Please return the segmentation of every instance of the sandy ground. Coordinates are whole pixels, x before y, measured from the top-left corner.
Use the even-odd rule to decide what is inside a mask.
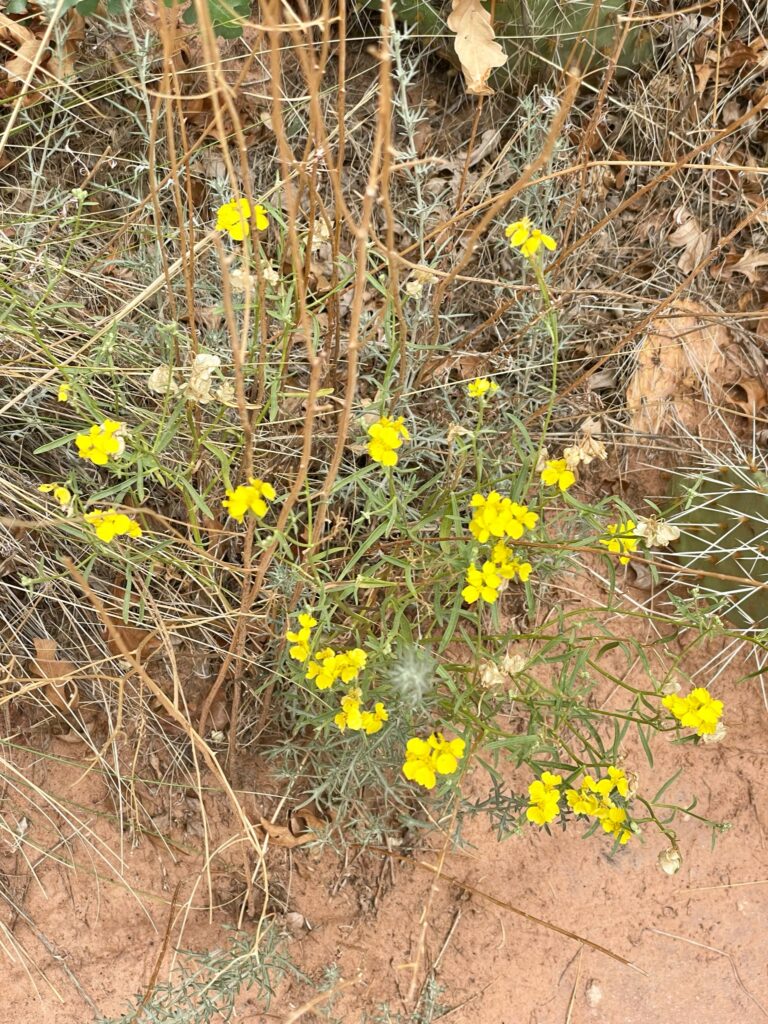
[[[578,828],[549,836],[532,828],[499,844],[482,817],[472,818],[464,827],[465,849],[446,852],[442,871],[480,892],[439,881],[417,863],[350,851],[344,860],[328,849],[272,850],[272,874],[291,915],[283,920],[286,952],[309,980],[282,981],[268,1012],[253,991],[241,993],[237,1018],[246,1022],[406,1020],[421,992],[423,1010],[429,997],[428,977],[438,984],[436,1019],[458,1024],[658,1024],[689,1019],[701,1024],[743,1024],[768,1018],[766,927],[768,920],[768,865],[764,829],[768,814],[763,777],[768,767],[767,718],[756,683],[734,686],[720,681],[717,692],[726,699],[728,732],[722,744],[692,748],[658,741],[653,772],[629,748],[627,766],[640,772],[640,788],[650,792],[682,764],[685,771],[668,795],[681,803],[698,793],[700,814],[732,823],[712,850],[709,829],[691,818],[677,826],[685,861],[679,874],[670,878],[658,869],[656,856],[667,843],[650,829],[613,858],[602,834],[583,839]],[[125,1012],[129,998],[146,988],[162,948],[173,890],[179,881],[186,899],[200,866],[194,855],[145,839],[133,848],[128,834],[119,853],[104,784],[63,761],[47,761],[39,781],[74,803],[69,834],[64,816],[57,818],[57,835],[69,837],[58,848],[44,847],[48,824],[42,812],[29,812],[26,837],[49,850],[30,875],[31,846],[3,861],[3,885],[23,914],[0,909],[3,993],[0,1024],[79,1024]],[[166,978],[174,947],[201,948],[222,942],[222,924],[232,924],[238,858],[230,852],[214,859],[214,922],[202,909],[176,914],[159,978]],[[627,966],[579,940],[526,920],[501,904],[508,904],[607,949],[635,965]],[[181,848],[199,848],[199,837],[182,809],[173,813]],[[105,841],[88,847],[75,835],[75,815]],[[435,865],[446,845],[438,831],[419,859]],[[476,771],[467,782],[467,795],[483,796],[485,781]],[[207,902],[205,882],[199,881],[191,902],[201,909]],[[520,793],[526,780],[510,772],[510,781]]]

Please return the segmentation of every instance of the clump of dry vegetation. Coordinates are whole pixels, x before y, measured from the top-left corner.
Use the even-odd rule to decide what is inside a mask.
[[[502,837],[537,828],[593,829],[609,850],[657,837],[665,865],[680,866],[675,821],[693,805],[676,803],[671,778],[654,795],[639,778],[658,732],[690,744],[720,740],[728,706],[717,679],[745,643],[759,674],[766,652],[766,372],[766,11],[746,2],[669,11],[654,3],[610,5],[593,27],[590,4],[569,24],[544,19],[535,37],[472,0],[428,9],[439,30],[409,9],[263,3],[251,10],[194,4],[195,19],[159,2],[124,8],[9,7],[0,18],[0,164],[2,295],[0,302],[0,601],[3,614],[1,874],[36,873],[37,856],[67,840],[57,857],[82,872],[84,850],[118,881],[124,873],[79,801],[49,785],[49,769],[62,755],[102,781],[114,844],[183,843],[199,856],[199,878],[169,908],[218,903],[217,874],[236,878],[228,897],[234,923],[254,922],[248,937],[149,987],[124,1020],[202,1021],[230,1011],[241,983],[269,988],[284,963],[273,949],[285,916],[279,856],[307,844],[412,849],[437,821],[450,835],[464,816],[487,812]],[[671,642],[685,633],[688,655],[718,639],[717,653],[691,674]],[[467,772],[488,773],[488,801],[462,797]],[[606,660],[618,647],[642,673],[620,679]],[[521,789],[503,784],[510,764],[527,776]],[[606,686],[619,688],[607,712],[599,703]],[[584,583],[590,600],[568,600]]]

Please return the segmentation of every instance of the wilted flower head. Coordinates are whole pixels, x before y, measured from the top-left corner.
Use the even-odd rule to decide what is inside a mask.
[[[185,389],[185,397],[189,401],[201,404],[207,404],[213,400],[212,383],[213,374],[221,366],[221,360],[219,356],[208,353],[201,353],[194,357],[191,369],[190,376]]]
[[[671,876],[675,874],[679,871],[682,864],[682,856],[679,850],[675,847],[671,847],[661,851],[658,856],[657,861],[659,866],[664,873]]]
[[[159,364],[151,373],[147,379],[147,386],[150,391],[156,394],[176,393],[179,389],[177,384],[174,379],[172,368],[167,364]]]
[[[663,548],[668,547],[670,543],[680,537],[680,529],[654,516],[646,517],[639,516],[634,533],[643,539],[647,547],[656,547]]]

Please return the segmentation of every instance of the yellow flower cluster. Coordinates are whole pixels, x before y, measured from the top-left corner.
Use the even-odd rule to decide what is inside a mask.
[[[545,826],[559,815],[560,787],[562,783],[562,777],[544,770],[538,780],[534,780],[528,787],[529,799],[529,805],[526,811],[526,819],[539,826]]]
[[[239,485],[234,491],[227,490],[227,497],[222,500],[222,506],[228,510],[230,516],[241,524],[248,510],[258,518],[264,517],[268,510],[267,501],[274,500],[276,493],[274,488],[270,483],[254,478],[250,478],[248,484]]]
[[[576,476],[568,467],[566,460],[563,458],[556,460],[547,460],[545,467],[541,472],[541,481],[546,486],[557,486],[562,493],[569,489],[576,481]]]
[[[313,680],[318,689],[323,690],[328,689],[338,681],[348,684],[354,681],[365,666],[367,661],[367,653],[361,649],[355,648],[345,652],[335,652],[332,648],[327,647],[318,652],[309,664],[306,676],[306,680]]]
[[[499,540],[493,549],[491,559],[484,562],[479,570],[473,561],[466,572],[466,585],[462,591],[462,596],[467,603],[471,604],[480,599],[492,604],[497,600],[502,581],[519,579],[523,582],[527,581],[533,569],[529,562],[521,562],[503,542]]]
[[[248,199],[242,198],[238,200],[233,200],[221,206],[217,212],[216,230],[226,231],[234,241],[242,241],[250,235],[251,229],[251,217],[252,209]],[[256,205],[253,210],[256,227],[260,232],[268,227],[268,219],[266,211],[262,205]]]
[[[514,502],[492,490],[486,497],[477,492],[472,496],[471,507],[474,511],[469,527],[470,531],[479,543],[486,543],[491,537],[500,538],[507,537],[517,541],[526,530],[531,530],[535,527],[539,517],[536,513],[529,511],[528,507]]]
[[[288,630],[284,636],[292,645],[289,650],[289,654],[292,659],[305,663],[309,658],[311,641],[311,631],[317,625],[317,621],[310,613],[301,613],[299,617],[299,630],[295,632]]]
[[[434,788],[438,775],[448,775],[456,771],[459,762],[464,755],[465,741],[459,738],[447,741],[441,732],[431,734],[427,740],[416,737],[409,739],[406,746],[406,758],[402,770],[406,778],[428,789]]]
[[[606,528],[608,536],[600,539],[599,543],[606,547],[608,551],[619,556],[620,565],[629,563],[629,554],[636,551],[640,540],[634,533],[636,523],[631,519],[616,524],[609,524]]]
[[[299,629],[295,631],[288,630],[284,636],[292,645],[289,650],[290,657],[307,665],[306,679],[314,682],[319,690],[329,689],[338,681],[348,685],[355,681],[367,664],[367,653],[359,647],[338,653],[329,647],[322,649],[310,661],[310,651],[312,640],[312,631],[318,622],[312,614],[306,612],[299,615]],[[389,715],[381,701],[376,703],[373,711],[362,710],[362,690],[358,687],[352,687],[340,700],[341,709],[333,720],[340,730],[362,731],[370,735],[380,731]]]
[[[94,527],[97,538],[109,544],[115,537],[124,536],[134,539],[142,536],[142,531],[138,523],[127,515],[113,510],[103,510],[97,509],[84,515],[85,521]]]
[[[50,493],[53,497],[63,509],[67,510],[71,507],[72,501],[72,495],[69,489],[65,485],[54,483],[47,483],[38,486],[38,492],[45,494]]]
[[[59,385],[57,393],[57,401],[61,403],[66,403],[69,401],[71,393],[71,384],[65,381]]]
[[[382,702],[376,702],[373,711],[361,711],[362,691],[356,687],[349,690],[347,694],[341,699],[341,711],[335,716],[334,721],[340,731],[344,732],[347,728],[354,731],[363,731],[369,735],[377,733],[388,719],[388,714]]]
[[[396,465],[398,461],[397,449],[401,447],[404,440],[410,440],[410,435],[405,425],[402,417],[395,419],[382,416],[379,420],[370,425],[367,432],[369,436],[368,453],[371,459],[385,466],[392,467]]]
[[[477,378],[467,384],[467,390],[470,397],[476,399],[482,399],[488,394],[493,394],[500,389],[498,384],[486,378]]]
[[[607,768],[607,776],[599,780],[587,775],[583,776],[581,787],[568,789],[565,794],[568,805],[575,814],[596,817],[605,832],[611,834],[617,842],[624,846],[632,836],[632,831],[628,826],[628,818],[626,808],[614,801],[617,794],[623,802],[629,798],[629,782],[626,775],[621,769],[612,766]]]
[[[682,726],[696,729],[697,736],[714,735],[723,712],[723,702],[712,698],[708,690],[703,687],[696,687],[685,697],[681,697],[676,694],[671,694],[663,698],[662,703],[678,720]]]
[[[542,245],[550,251],[554,251],[557,245],[554,239],[537,228],[533,228],[531,220],[527,217],[509,224],[505,230],[505,234],[509,241],[511,247],[519,250],[526,258],[530,259],[535,255]]]
[[[102,466],[107,464],[110,459],[119,457],[125,449],[125,444],[121,434],[126,424],[106,418],[101,424],[93,424],[87,433],[77,435],[75,439],[79,457],[90,461],[96,465]]]
[[[487,496],[477,493],[472,496],[471,505],[473,512],[469,527],[471,533],[479,543],[487,543],[491,538],[505,538],[519,539],[525,531],[535,528],[539,517],[526,506],[514,502],[492,490]],[[503,541],[499,539],[493,548],[489,558],[478,568],[473,560],[467,570],[462,596],[467,603],[471,604],[481,599],[492,604],[497,600],[503,581],[518,579],[524,583],[529,577],[533,567],[529,562],[521,561]]]

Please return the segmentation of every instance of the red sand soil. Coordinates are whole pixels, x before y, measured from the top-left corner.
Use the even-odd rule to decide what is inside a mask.
[[[236,1018],[253,1024],[275,1020],[355,1022],[376,1019],[381,1003],[405,1022],[431,969],[441,990],[436,1020],[466,1024],[665,1024],[689,1019],[699,1024],[747,1024],[768,1018],[766,927],[768,920],[768,866],[764,829],[768,813],[764,781],[768,767],[767,717],[756,682],[736,687],[721,678],[716,691],[726,700],[728,733],[723,743],[694,748],[657,740],[654,771],[630,748],[625,767],[639,771],[641,791],[650,792],[681,765],[685,770],[667,796],[681,803],[698,794],[700,814],[733,824],[712,850],[708,828],[691,818],[676,825],[685,860],[678,876],[663,875],[655,860],[667,842],[648,827],[614,858],[602,834],[582,840],[579,827],[550,836],[532,828],[499,844],[482,817],[474,817],[463,829],[470,848],[446,853],[442,872],[527,913],[605,947],[637,967],[626,966],[582,942],[529,921],[479,895],[441,881],[413,861],[437,863],[446,844],[438,831],[418,858],[401,861],[351,850],[344,860],[329,849],[272,850],[272,871],[288,897],[284,950],[311,981],[284,980],[267,1013],[252,993],[242,993]],[[194,859],[144,839],[134,849],[127,834],[120,861],[113,822],[98,816],[107,807],[106,788],[94,774],[77,783],[82,771],[49,761],[40,782],[80,804],[79,816],[107,843],[95,852],[75,837],[38,863],[34,879],[18,855],[14,873],[3,860],[4,884],[36,929],[1,905],[0,930],[3,988],[0,1024],[88,1024],[98,1012],[107,1016],[125,1012],[127,1000],[147,986],[163,944],[170,900],[177,880],[185,884],[184,899],[189,898]],[[221,923],[233,923],[233,913],[219,907],[211,921],[202,909],[177,918],[159,979],[166,978],[175,947],[206,948],[222,942]],[[224,904],[238,887],[216,861],[214,899]],[[41,838],[47,826],[42,813],[29,812],[29,839]],[[476,771],[466,784],[466,795],[484,796],[486,780]],[[326,969],[335,965],[339,978],[330,992],[320,992]],[[199,836],[178,826],[178,814],[175,835],[199,849]],[[26,967],[13,957],[10,933],[28,956]],[[202,881],[191,902],[202,908],[208,897]],[[509,773],[516,792],[524,792],[525,777]],[[119,871],[134,893],[115,878]],[[58,833],[68,835],[63,818]]]

